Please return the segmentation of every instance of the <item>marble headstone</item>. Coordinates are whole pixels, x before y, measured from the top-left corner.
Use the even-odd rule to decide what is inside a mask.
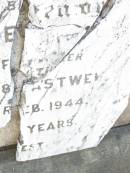
[[[130,90],[130,4],[130,0],[110,0],[105,2],[100,0],[82,1],[49,0],[45,2],[40,0],[29,0],[29,15],[30,23],[28,27],[25,31],[25,36],[23,56],[20,69],[26,77],[21,94],[20,112],[21,122],[20,127],[21,133],[17,148],[17,161],[23,161],[55,155],[93,147],[97,146],[113,125],[127,106]]]

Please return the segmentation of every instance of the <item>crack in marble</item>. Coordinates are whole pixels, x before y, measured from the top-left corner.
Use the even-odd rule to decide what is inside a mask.
[[[53,62],[53,66],[51,66],[48,68],[46,70],[44,74],[45,75],[41,77],[37,77],[33,76],[31,78],[27,76],[20,70],[19,69],[21,68],[19,67],[18,71],[20,71],[22,72],[25,77],[25,80],[23,81],[27,81],[31,80],[30,81],[34,80],[34,82],[38,80],[40,80],[46,77],[47,74],[55,69],[58,65],[64,61],[64,60],[72,51],[74,49],[89,35],[92,31],[96,29],[96,28],[100,23],[109,13],[113,7],[115,3],[116,0],[107,0],[105,4],[103,6],[101,11],[99,15],[96,19],[92,25],[93,26],[86,26],[85,28],[86,32],[83,35],[71,49],[60,59],[58,60],[58,64],[57,62],[55,66]],[[44,28],[36,26],[37,25],[32,25],[31,27],[34,29],[43,29],[44,31]],[[54,26],[57,27],[61,27],[62,25],[60,26]],[[30,26],[30,22],[27,24],[29,24],[29,28]],[[62,26],[66,26],[68,25],[64,25]],[[77,27],[81,27],[81,28],[83,27],[79,26]],[[48,29],[50,27],[49,25]],[[75,25],[74,23],[73,25]],[[22,58],[21,59],[22,61]]]
[[[116,1],[117,0],[107,0],[105,4],[103,6],[101,11],[99,15],[96,19],[91,27],[89,26],[90,27],[86,26],[86,28],[85,26],[86,32],[73,47],[68,51],[58,63],[55,67],[52,67],[50,71],[48,69],[44,75],[45,78],[47,74],[56,68],[59,64],[63,62],[66,57],[82,42],[90,33],[96,29],[96,28],[100,23],[109,13],[113,7]],[[39,105],[41,101],[46,95],[49,90],[47,90],[41,98],[39,102]],[[38,80],[40,80],[43,78],[38,78]],[[37,26],[34,26],[33,24],[34,29],[35,27],[37,28]],[[58,71],[55,77],[56,78],[58,73]],[[42,27],[38,27],[40,30],[41,28]],[[59,27],[61,26],[56,26]]]

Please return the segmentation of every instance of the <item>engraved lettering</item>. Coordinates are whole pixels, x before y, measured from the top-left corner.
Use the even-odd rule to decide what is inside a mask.
[[[48,20],[50,18],[49,13],[51,13],[52,12],[54,8],[52,4],[50,7],[49,5],[50,10],[49,11],[45,13],[45,16]]]
[[[23,152],[27,151],[27,145],[22,145],[21,151]]]
[[[93,75],[91,74],[85,74],[85,83],[91,83],[90,79],[88,78]]]
[[[15,6],[16,2],[14,1],[9,1],[8,3],[8,7],[7,8],[9,11],[14,10],[15,10]]]
[[[5,67],[7,67],[9,65],[6,63],[10,61],[7,59],[4,60],[2,60],[2,67],[5,71]]]
[[[11,107],[9,106],[5,106],[3,112],[4,116],[6,113],[9,114],[11,113]]]
[[[34,133],[33,132],[35,125],[31,125],[33,126],[27,126],[28,129],[29,127],[30,133]]]
[[[71,76],[69,78],[70,82],[72,86],[76,84],[76,85],[80,85],[79,84],[82,78],[82,75],[78,76],[73,76],[75,77]]]
[[[34,104],[33,106],[32,104],[32,112],[39,112],[40,110],[39,105],[38,104]]]
[[[63,17],[63,14],[62,12],[64,9],[65,13],[65,14],[68,18],[70,16],[69,11],[69,6],[65,4],[63,7],[59,7],[58,11],[58,15],[59,17]]]
[[[38,132],[44,131],[43,125],[44,126],[46,124],[43,123],[41,124],[39,124],[38,127]]]
[[[64,121],[58,121],[58,128],[64,127]]]
[[[60,81],[60,86],[62,89],[64,82],[64,80],[67,78],[65,77],[60,77],[56,79]]]
[[[3,85],[2,86],[2,92],[6,94],[10,92],[10,85],[6,84],[5,84]]]
[[[47,130],[54,130],[55,128],[52,122],[51,122],[48,127]]]
[[[90,9],[91,5],[90,4],[86,2],[87,3],[81,4],[79,4],[79,6],[81,9],[81,13],[84,14],[90,13]],[[87,7],[87,11],[86,8],[85,7]]]
[[[73,123],[72,119],[68,120],[67,121],[67,126],[70,127],[74,124]]]
[[[45,86],[45,89],[49,89],[53,87],[53,84],[52,79],[47,79],[43,82],[47,85],[49,86]]]
[[[5,41],[8,42],[13,42],[13,36],[14,28],[16,27],[13,26],[9,26],[11,27],[5,27]]]

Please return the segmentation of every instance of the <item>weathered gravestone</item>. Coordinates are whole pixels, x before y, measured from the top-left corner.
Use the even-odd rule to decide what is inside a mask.
[[[3,127],[9,122],[11,114],[11,109],[12,103],[11,105],[11,100],[13,96],[13,89],[14,91],[13,83],[11,75],[10,66],[11,61],[13,57],[12,56],[12,50],[13,40],[14,34],[13,36],[14,30],[15,27],[16,29],[17,19],[18,21],[19,12],[22,2],[21,0],[12,0],[14,1],[6,0],[0,0],[0,127]]]
[[[21,121],[20,129],[21,133],[17,149],[17,160],[22,161],[45,157],[74,151],[97,146],[127,106],[130,90],[130,27],[130,0],[107,0],[106,2],[99,0],[79,0],[72,1],[58,0],[49,0],[45,2],[38,0],[29,0],[29,17],[30,23],[25,31],[24,50],[20,70],[25,76],[24,84],[21,92],[20,113]]]

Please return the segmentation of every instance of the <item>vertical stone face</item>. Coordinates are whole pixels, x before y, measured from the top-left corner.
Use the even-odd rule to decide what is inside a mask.
[[[11,112],[16,115],[18,111],[15,106],[19,106],[20,116],[20,138],[18,139],[17,156],[17,161],[22,161],[45,157],[74,151],[97,146],[127,106],[130,89],[130,44],[130,4],[129,0],[75,0],[71,1],[67,0],[48,0],[46,3],[41,0],[28,0],[29,12],[26,0],[22,7],[22,0],[0,0],[0,95],[0,128],[5,126],[10,120]],[[0,137],[3,132],[4,127],[0,133]]]
[[[19,11],[21,4],[21,0],[15,0],[11,1],[7,0],[0,0],[0,127],[3,127],[9,122],[11,114],[11,100],[13,96],[13,84],[11,76],[10,66],[12,55],[12,48],[14,36],[14,30],[16,27],[17,20],[19,15]]]
[[[17,151],[17,160],[22,161],[45,157],[92,147],[97,146],[127,106],[130,89],[130,50],[129,46],[130,38],[130,4],[129,0],[105,1],[71,1],[48,1],[44,3],[39,0],[35,1],[29,0],[29,15],[30,23],[28,27],[25,31],[25,38],[23,55],[20,70],[26,77],[21,93],[20,113],[21,121],[21,138],[19,139]]]

